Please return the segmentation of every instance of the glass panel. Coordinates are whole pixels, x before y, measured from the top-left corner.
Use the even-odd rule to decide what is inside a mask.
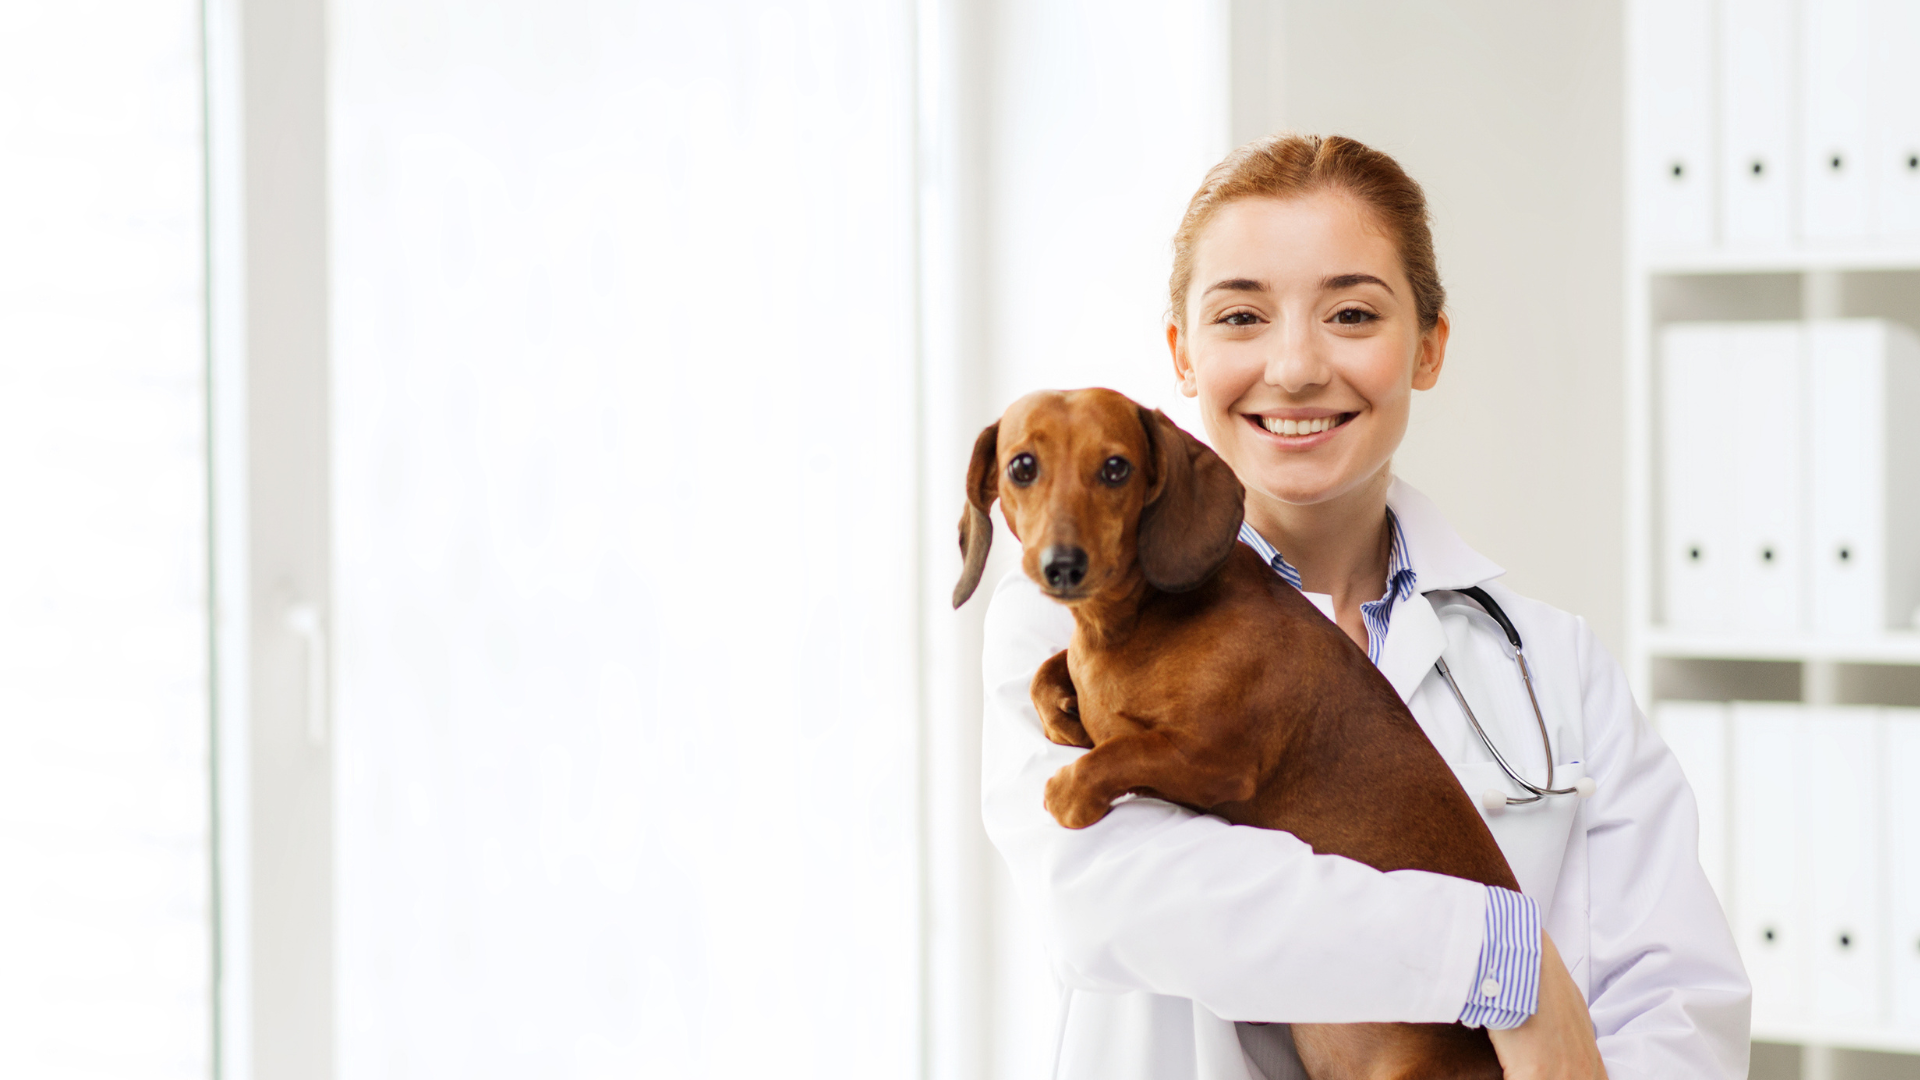
[[[917,1072],[914,474],[911,5],[901,2],[543,5],[344,0],[333,9],[336,598],[341,1069],[344,1077],[902,1077]]]
[[[0,390],[0,860],[0,1076],[201,1078],[209,1075],[210,932],[201,88],[198,3],[186,0],[0,6]]]

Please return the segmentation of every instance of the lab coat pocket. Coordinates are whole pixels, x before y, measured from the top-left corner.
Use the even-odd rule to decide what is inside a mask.
[[[1548,796],[1536,803],[1511,805],[1489,812],[1482,802],[1483,792],[1496,791],[1516,797],[1526,793],[1493,762],[1453,763],[1451,767],[1490,828],[1524,894],[1535,899],[1543,913],[1550,909],[1568,841],[1582,799],[1573,794]],[[1567,788],[1586,775],[1582,763],[1556,764],[1553,779],[1555,787]],[[1545,779],[1529,777],[1537,784]]]

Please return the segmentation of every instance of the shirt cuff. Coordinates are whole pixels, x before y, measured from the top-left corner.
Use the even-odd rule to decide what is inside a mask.
[[[1506,1030],[1518,1026],[1537,1010],[1542,951],[1538,909],[1535,901],[1518,892],[1488,885],[1485,934],[1472,986],[1458,1019],[1464,1026]]]

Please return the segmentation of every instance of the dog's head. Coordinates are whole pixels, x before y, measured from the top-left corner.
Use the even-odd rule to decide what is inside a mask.
[[[964,568],[953,597],[958,608],[977,588],[991,542],[990,506],[998,497],[1008,524],[1023,546],[1022,569],[1052,597],[1071,605],[1126,579],[1136,563],[1150,585],[1168,592],[1188,591],[1204,582],[1230,554],[1243,514],[1243,488],[1224,461],[1158,411],[1146,409],[1115,391],[1095,388],[1068,392],[1038,391],[1018,400],[977,438],[967,477],[967,503],[959,525]]]

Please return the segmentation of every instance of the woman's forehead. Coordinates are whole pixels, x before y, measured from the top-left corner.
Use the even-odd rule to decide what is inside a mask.
[[[1221,279],[1251,278],[1272,287],[1301,280],[1314,281],[1356,272],[1372,273],[1393,282],[1405,280],[1397,248],[1374,214],[1363,202],[1338,192],[1324,191],[1285,200],[1263,197],[1238,199],[1218,209],[1196,240],[1193,287],[1202,292]]]

